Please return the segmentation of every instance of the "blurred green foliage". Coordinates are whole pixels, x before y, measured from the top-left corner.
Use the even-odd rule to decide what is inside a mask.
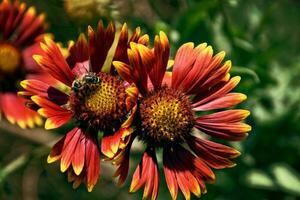
[[[169,35],[173,56],[176,50],[181,44],[191,41],[197,43],[206,42],[214,47],[215,52],[226,50],[227,58],[233,61],[232,75],[242,75],[242,80],[237,90],[248,95],[248,101],[239,107],[251,110],[252,114],[248,121],[252,125],[253,130],[245,141],[230,144],[241,150],[242,154],[236,161],[238,165],[232,169],[216,171],[217,179],[216,184],[208,184],[208,193],[202,196],[202,199],[232,200],[245,199],[253,200],[268,199],[278,199],[291,200],[300,198],[300,107],[300,20],[300,2],[296,0],[263,1],[259,0],[143,0],[111,0],[106,17],[98,13],[93,18],[86,21],[72,18],[72,13],[66,13],[63,0],[26,0],[29,4],[37,7],[38,11],[46,12],[51,32],[55,35],[55,39],[65,44],[71,39],[75,40],[80,32],[86,32],[88,25],[95,25],[100,17],[105,21],[114,20],[128,23],[130,27],[141,26],[143,32],[149,34],[152,39],[159,30],[163,30]],[[66,176],[58,172],[60,167],[46,164],[46,154],[36,151],[26,158],[26,164],[6,176],[3,173],[11,161],[22,152],[38,148],[38,145],[8,134],[1,134],[0,147],[0,199],[21,199],[27,197],[43,199],[139,199],[142,194],[127,195],[129,180],[123,189],[119,190],[107,173],[103,174],[100,181],[92,193],[87,193],[83,185],[76,191],[67,183]],[[163,175],[161,175],[159,199],[170,199]],[[135,167],[141,157],[138,153],[132,156],[131,167]]]

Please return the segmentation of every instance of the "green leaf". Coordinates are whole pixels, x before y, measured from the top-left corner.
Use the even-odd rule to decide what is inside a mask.
[[[277,164],[273,166],[272,171],[274,175],[277,185],[283,190],[287,192],[292,193],[298,196],[300,196],[300,175],[289,166],[290,165],[284,164]]]

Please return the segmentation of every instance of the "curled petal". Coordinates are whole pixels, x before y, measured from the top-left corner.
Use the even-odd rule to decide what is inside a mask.
[[[120,141],[122,136],[126,130],[126,129],[121,128],[121,129],[116,132],[117,133],[109,134],[110,135],[104,134],[104,135],[102,139],[101,146],[101,152],[106,156],[109,158],[113,158],[117,152],[118,150]]]
[[[132,70],[128,64],[122,62],[116,61],[115,62],[114,60],[113,65],[117,71],[120,76],[129,83],[133,83],[135,80],[132,74],[131,75]]]
[[[234,167],[235,165],[236,164],[229,159],[239,156],[240,154],[238,151],[232,148],[213,142],[195,137],[191,137],[188,141],[189,146],[197,156],[201,158],[206,164],[213,168],[217,169],[221,169],[229,167]]]
[[[155,200],[157,196],[158,190],[159,181],[158,172],[157,162],[154,149],[148,149],[144,152],[142,160],[136,169],[133,176],[130,188],[130,192],[135,192],[139,189],[144,185],[145,185],[143,196],[143,199],[146,199],[151,196],[151,199]]]
[[[152,67],[150,69],[148,66],[148,71],[149,77],[154,87],[154,88],[158,88],[161,86],[167,66],[169,59],[170,48],[168,39],[166,35],[162,32],[160,32],[159,36],[155,36],[154,49],[154,62]],[[143,58],[143,54],[141,54],[142,60]]]
[[[113,164],[116,165],[117,165],[117,169],[115,172],[113,176],[116,177],[118,177],[118,185],[122,185],[125,181],[127,177],[129,169],[129,161],[130,151],[133,140],[134,139],[131,139],[128,145],[124,149],[120,150],[119,151],[115,156],[113,160]]]
[[[199,117],[196,120],[196,127],[200,130],[207,134],[224,139],[231,140],[240,140],[247,136],[247,132],[251,130],[251,126],[247,124],[241,122],[241,120],[245,119],[250,113],[248,111],[242,110],[233,110],[231,111],[224,111]]]
[[[210,89],[197,94],[196,95],[193,99],[193,102],[192,106],[195,107],[205,104],[211,101],[224,96],[234,89],[237,86],[241,79],[241,77],[237,76],[230,79],[230,80],[219,84],[214,87],[210,88]]]
[[[62,172],[68,171],[68,178],[69,182],[73,182],[73,187],[76,188],[79,186],[82,181],[86,181],[88,192],[92,191],[93,188],[97,182],[99,177],[100,171],[100,153],[98,147],[98,143],[96,138],[92,136],[90,132],[85,132],[79,128],[76,127],[70,131],[67,135],[55,144],[50,153],[48,157],[48,163],[51,163],[55,161],[60,160],[60,167]]]
[[[50,163],[52,163],[60,159],[61,157],[61,155],[65,141],[66,137],[64,137],[58,141],[52,148],[50,153],[47,158],[47,162]],[[68,139],[70,139],[69,137]]]
[[[34,55],[33,57],[36,62],[47,72],[53,76],[56,79],[69,86],[71,86],[74,79],[75,79],[75,75],[72,72],[63,55],[60,49],[50,38],[46,37],[45,39],[45,43],[41,43],[41,48],[43,49],[44,53],[43,55]]]

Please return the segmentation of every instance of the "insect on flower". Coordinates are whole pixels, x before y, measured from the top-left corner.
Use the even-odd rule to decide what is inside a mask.
[[[68,179],[73,182],[73,187],[78,187],[82,181],[86,181],[88,191],[91,191],[97,182],[100,174],[100,147],[103,154],[110,158],[116,153],[119,144],[126,144],[130,138],[129,136],[132,131],[131,124],[136,108],[137,88],[130,85],[119,77],[111,63],[114,60],[121,60],[128,63],[127,49],[130,42],[136,42],[144,45],[148,43],[148,35],[140,35],[140,28],[136,29],[130,38],[128,36],[128,31],[126,23],[122,26],[119,37],[116,37],[116,32],[114,24],[110,23],[107,28],[104,27],[102,21],[100,21],[96,32],[90,27],[88,27],[88,41],[83,33],[81,34],[76,42],[70,42],[69,49],[70,56],[65,60],[56,44],[48,38],[40,45],[44,53],[33,56],[37,63],[47,72],[66,86],[64,91],[43,82],[32,79],[22,81],[21,84],[26,92],[30,93],[31,100],[38,106],[37,112],[47,118],[45,125],[45,129],[54,129],[72,121],[74,128],[65,135],[53,148],[48,158],[48,162],[50,163],[60,160],[60,167],[62,172],[68,171]],[[99,132],[103,132],[103,137],[99,145],[98,136]],[[113,56],[109,57],[109,50],[114,50]],[[116,48],[112,49],[114,41],[116,44]],[[108,73],[102,70],[108,68]],[[104,65],[108,62],[108,66]]]

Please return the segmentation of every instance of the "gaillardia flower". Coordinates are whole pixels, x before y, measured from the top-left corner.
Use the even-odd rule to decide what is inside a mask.
[[[43,40],[43,35],[46,25],[44,22],[45,14],[37,15],[34,7],[26,8],[26,3],[19,3],[19,1],[11,2],[8,0],[4,0],[0,5],[0,115],[1,111],[10,123],[17,124],[22,128],[33,127],[37,124],[40,125],[42,121],[38,114],[25,106],[25,100],[17,96],[17,93],[19,81],[25,78],[35,76],[36,78],[45,77],[39,71],[37,64],[33,61],[32,56],[35,53],[41,52],[39,42]]]
[[[96,33],[90,26],[88,29],[88,41],[83,33],[79,37],[76,43],[70,41],[69,48],[69,57],[65,59],[57,45],[47,37],[44,43],[41,43],[41,47],[44,51],[42,55],[34,55],[34,59],[42,68],[56,79],[65,84],[64,90],[55,87],[33,79],[25,80],[20,83],[25,90],[25,95],[30,96],[38,113],[47,118],[45,124],[45,129],[51,129],[59,127],[71,121],[75,126],[66,136],[56,143],[48,157],[48,164],[60,159],[60,168],[62,172],[68,171],[68,180],[73,182],[73,188],[78,187],[82,181],[86,181],[88,191],[91,191],[97,182],[100,172],[100,154],[98,137],[101,131],[103,134],[101,148],[103,154],[110,159],[117,151],[120,144],[126,145],[130,137],[126,137],[132,132],[131,124],[132,118],[136,109],[137,88],[133,87],[116,75],[116,71],[111,66],[112,60],[121,60],[128,64],[127,49],[131,41],[145,45],[148,41],[148,35],[141,36],[139,27],[136,29],[132,36],[128,39],[128,30],[125,23],[117,37],[115,27],[111,22],[106,29],[100,21]],[[108,69],[109,72],[104,72],[103,69]]]
[[[241,154],[237,150],[209,140],[209,136],[230,141],[238,141],[247,136],[247,132],[251,130],[250,126],[241,122],[250,114],[247,110],[234,110],[228,109],[246,99],[244,94],[230,92],[239,83],[240,77],[230,77],[229,72],[231,65],[230,61],[222,62],[226,53],[221,52],[213,56],[213,49],[205,43],[195,47],[193,43],[187,43],[181,46],[177,52],[174,62],[172,75],[166,73],[170,49],[167,37],[162,32],[155,38],[153,50],[139,44],[132,43],[128,53],[130,64],[116,61],[113,64],[121,76],[130,83],[135,83],[141,95],[139,102],[138,114],[135,121],[136,130],[132,134],[130,141],[126,147],[121,147],[113,160],[118,167],[115,176],[119,176],[119,182],[122,183],[126,178],[128,171],[129,154],[132,141],[136,138],[144,142],[147,146],[140,163],[134,172],[129,192],[135,192],[145,184],[143,199],[150,197],[155,200],[158,194],[159,180],[158,164],[155,153],[159,149],[163,149],[163,166],[166,182],[173,199],[177,199],[179,186],[186,200],[190,198],[192,192],[197,197],[206,192],[205,182],[214,182],[215,176],[211,168],[220,169],[235,166],[231,159]]]

